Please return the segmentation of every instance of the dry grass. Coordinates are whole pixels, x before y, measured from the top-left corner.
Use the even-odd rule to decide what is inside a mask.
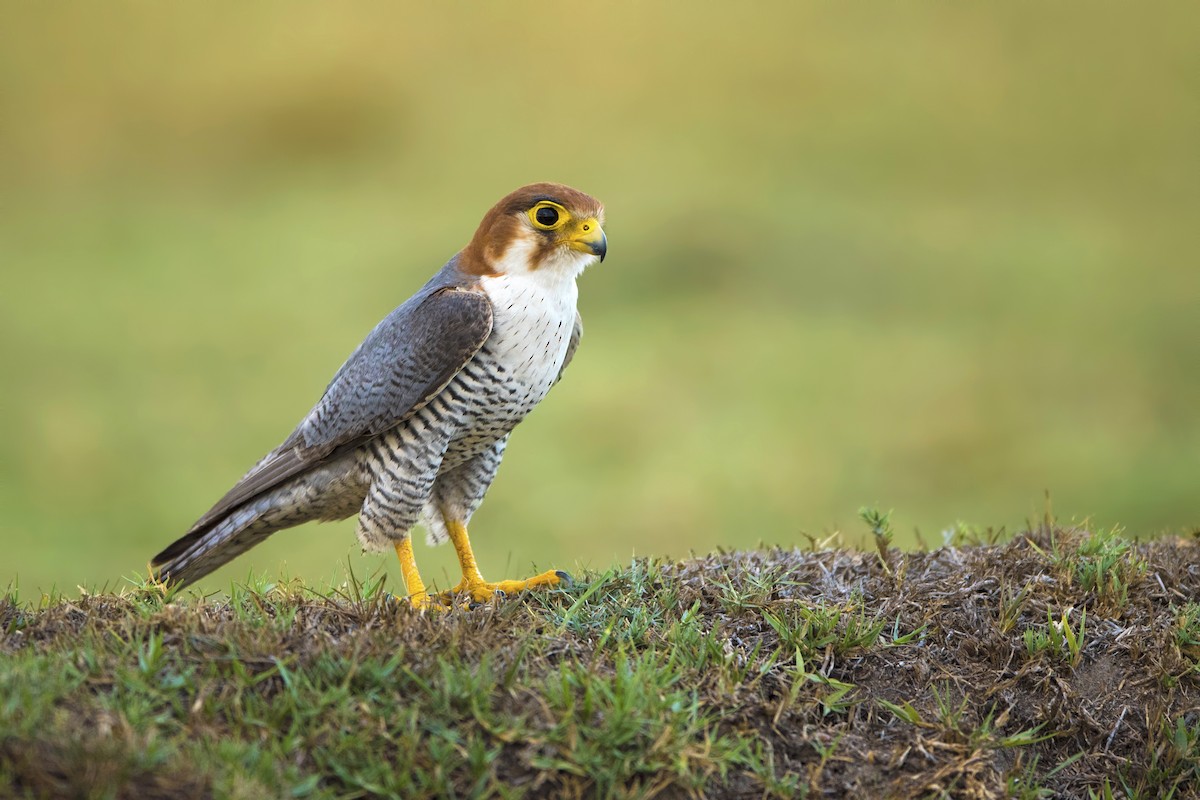
[[[951,547],[924,553],[778,550],[721,554],[675,564],[641,562],[583,579],[569,589],[466,610],[420,616],[370,583],[322,596],[294,585],[251,587],[227,599],[166,599],[154,590],[0,605],[0,786],[23,797],[405,797],[606,796],[619,797],[1193,797],[1200,769],[1200,545],[1178,539],[1134,545],[1118,536],[1045,527],[1004,544]]]

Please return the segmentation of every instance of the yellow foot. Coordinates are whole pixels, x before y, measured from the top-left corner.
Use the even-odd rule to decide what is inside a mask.
[[[413,609],[420,611],[425,611],[433,609],[444,610],[444,607],[437,595],[430,595],[424,591],[410,596],[408,600]]]
[[[446,610],[446,607],[441,599],[441,595],[437,594],[432,595],[425,593],[415,594],[406,596],[388,593],[386,600],[388,606],[394,608],[400,604],[406,604],[417,611],[438,610]]]
[[[466,592],[475,603],[485,602],[495,596],[515,593],[528,589],[570,584],[571,578],[567,572],[560,570],[551,570],[525,580],[508,580],[496,582],[489,582],[481,580],[469,582],[461,581],[453,588],[439,596],[445,602],[450,602],[456,596]]]

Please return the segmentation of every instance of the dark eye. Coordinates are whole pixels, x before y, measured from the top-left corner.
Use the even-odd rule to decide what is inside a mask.
[[[559,214],[557,210],[552,207],[544,206],[537,209],[535,213],[535,218],[538,223],[546,227],[550,227],[557,223],[559,218]]]

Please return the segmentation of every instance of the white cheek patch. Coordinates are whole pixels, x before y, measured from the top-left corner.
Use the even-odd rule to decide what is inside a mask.
[[[535,276],[548,285],[552,284],[564,278],[574,281],[590,264],[598,262],[598,257],[588,253],[583,253],[564,246],[557,247],[544,256],[539,263],[534,263],[538,242],[529,236],[517,238],[509,244],[502,257],[492,265],[493,269],[502,274]]]

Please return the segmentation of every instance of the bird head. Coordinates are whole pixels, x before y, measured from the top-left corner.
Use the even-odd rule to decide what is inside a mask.
[[[603,204],[590,196],[568,186],[552,183],[536,183],[522,187],[503,198],[486,214],[469,245],[460,253],[459,266],[467,272],[482,275],[525,273],[563,273],[574,277],[595,261],[605,259],[607,241],[602,227],[604,220]]]

